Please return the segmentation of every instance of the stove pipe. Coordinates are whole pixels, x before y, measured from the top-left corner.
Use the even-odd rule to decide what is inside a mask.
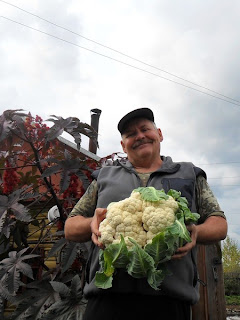
[[[99,109],[92,109],[90,110],[91,114],[91,125],[96,132],[98,133],[99,123],[99,118],[101,114],[101,110]],[[95,154],[96,154],[97,150],[97,146],[96,141],[95,143],[93,139],[90,139],[89,142],[89,151]]]

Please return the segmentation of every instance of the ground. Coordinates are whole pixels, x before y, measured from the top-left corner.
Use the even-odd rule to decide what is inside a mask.
[[[227,316],[229,317],[230,316],[237,316],[239,317],[240,320],[240,305],[227,305],[226,308],[227,312]],[[238,319],[238,318],[234,318],[234,319]],[[231,319],[231,318],[227,318],[230,319]]]

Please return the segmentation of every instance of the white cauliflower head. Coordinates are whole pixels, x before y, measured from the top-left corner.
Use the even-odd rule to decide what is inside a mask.
[[[175,220],[176,216],[175,215],[178,210],[178,203],[171,196],[166,200],[160,200],[162,201],[152,203],[148,201],[144,201],[143,206],[143,213],[142,218],[143,226],[146,231],[150,231],[153,238],[156,234],[157,234],[162,231],[167,227],[173,224]],[[149,235],[148,238],[149,240]]]
[[[101,235],[98,240],[106,246],[112,243],[119,243],[122,235],[124,239],[128,246],[132,245],[128,238],[131,237],[142,246],[144,246],[146,242],[146,233],[142,227],[142,202],[140,194],[133,192],[130,197],[125,199],[118,202],[112,203],[107,207],[106,219],[101,222],[99,229]]]
[[[155,235],[162,231],[167,227],[174,223],[175,219],[175,215],[178,210],[178,202],[173,197],[164,195],[167,196],[163,199],[162,197],[159,201],[146,201],[140,192],[136,189],[131,193],[130,197],[120,201],[111,203],[107,208],[106,219],[101,222],[99,229],[101,235],[98,240],[106,246],[112,243],[119,243],[121,239],[121,235],[123,236],[126,244],[129,248],[133,245],[129,238],[133,239],[142,247],[149,243]],[[150,189],[150,192],[154,191],[163,192],[152,187],[145,187]]]

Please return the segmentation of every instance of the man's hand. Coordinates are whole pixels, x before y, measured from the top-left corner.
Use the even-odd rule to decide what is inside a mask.
[[[103,249],[104,248],[103,244],[98,241],[98,237],[101,235],[99,231],[99,226],[102,221],[106,218],[106,215],[107,209],[101,208],[97,208],[95,211],[94,215],[92,219],[90,227],[91,227],[92,235],[92,241],[98,246]]]
[[[172,259],[180,259],[186,255],[188,254],[188,252],[192,250],[196,245],[197,240],[197,236],[198,232],[197,231],[197,227],[194,224],[187,226],[187,228],[190,233],[190,237],[191,235],[192,242],[188,243],[187,243],[183,246],[177,249],[177,250],[173,256],[172,255]]]
[[[220,241],[225,239],[227,232],[228,227],[226,219],[220,216],[210,216],[210,217],[206,219],[204,223],[197,225],[191,225],[187,227],[191,234],[191,236],[192,242],[185,245],[177,250],[175,254],[172,257],[172,259],[179,259],[185,256],[192,248],[196,246],[196,243],[205,244],[212,244]]]

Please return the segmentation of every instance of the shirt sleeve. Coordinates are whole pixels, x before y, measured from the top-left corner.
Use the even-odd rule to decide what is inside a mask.
[[[200,223],[205,221],[208,217],[213,216],[220,216],[226,219],[224,213],[221,209],[217,200],[209,186],[209,185],[206,180],[203,176],[199,176],[197,177],[196,186],[196,191],[197,207],[198,213],[199,213],[201,217],[199,221]]]
[[[76,204],[73,209],[70,213],[68,217],[68,218],[80,215],[87,217],[92,217],[94,214],[96,208],[97,200],[97,190],[98,192],[97,184],[96,180],[93,180],[91,184],[89,186],[84,194]]]

